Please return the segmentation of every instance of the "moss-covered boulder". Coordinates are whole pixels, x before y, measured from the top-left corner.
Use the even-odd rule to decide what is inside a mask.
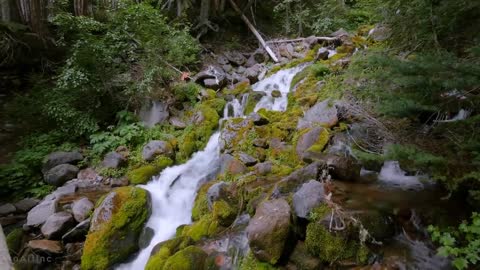
[[[139,249],[138,243],[139,237],[150,213],[151,204],[149,195],[147,191],[141,188],[128,186],[117,188],[102,198],[94,212],[92,218],[90,230],[87,236],[82,255],[82,269],[86,270],[95,269],[107,269],[113,265],[123,261]]]
[[[151,180],[153,176],[159,175],[165,168],[170,166],[174,163],[169,157],[159,156],[150,164],[142,166],[138,168],[132,170],[127,173],[128,180],[133,184],[144,184]]]
[[[188,237],[177,237],[172,239],[162,242],[156,245],[153,249],[150,257],[146,265],[145,270],[159,270],[163,269],[167,259],[178,251],[187,247],[193,244],[193,241]]]
[[[307,128],[301,131],[296,145],[296,152],[300,159],[307,161],[311,161],[312,157],[319,157],[325,147],[329,141],[330,136],[328,130],[322,127],[315,127],[313,128]]]
[[[198,241],[204,238],[210,237],[218,233],[220,228],[218,220],[214,218],[212,214],[204,216],[199,220],[191,225],[185,226],[182,230],[181,235],[183,236],[192,238],[194,241]]]
[[[9,251],[11,255],[17,255],[19,252],[24,242],[25,238],[24,232],[23,232],[22,228],[16,228],[10,232],[6,237],[6,241]]]
[[[287,201],[283,199],[276,199],[261,203],[257,208],[254,216],[250,221],[246,229],[250,247],[254,256],[261,261],[267,262],[273,265],[277,263],[284,251],[285,245],[289,236],[291,221],[291,212],[290,207]]]
[[[213,203],[213,210],[212,212],[214,219],[218,220],[219,224],[222,226],[226,227],[232,224],[237,216],[238,212],[238,211],[235,207],[224,200],[218,200]]]
[[[208,256],[207,253],[200,248],[195,246],[190,246],[179,251],[172,256],[168,258],[165,264],[163,269],[168,270],[172,269],[179,270],[201,270],[205,269],[205,263]]]

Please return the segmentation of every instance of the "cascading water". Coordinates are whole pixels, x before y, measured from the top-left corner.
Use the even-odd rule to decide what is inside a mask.
[[[142,250],[133,261],[118,266],[116,270],[135,270],[144,269],[153,248],[158,243],[169,239],[174,236],[178,226],[191,223],[191,212],[197,189],[205,182],[215,177],[220,165],[219,131],[211,136],[205,149],[194,154],[192,158],[184,164],[167,168],[157,177],[142,187],[150,192],[152,199],[152,213],[146,225],[154,231],[154,235],[148,246]],[[283,70],[259,82],[253,86],[254,91],[261,91],[268,94],[257,103],[256,111],[261,108],[283,111],[287,108],[287,95],[290,90],[290,85],[293,78],[302,68],[296,68]],[[226,104],[223,120],[230,117],[243,117],[249,95],[243,95],[241,100],[234,99]],[[281,97],[274,98],[270,95],[273,90],[281,91]]]

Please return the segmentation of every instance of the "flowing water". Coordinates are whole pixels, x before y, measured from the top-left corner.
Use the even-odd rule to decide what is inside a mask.
[[[184,164],[167,168],[157,177],[142,187],[149,191],[152,199],[152,213],[146,225],[154,231],[154,235],[148,246],[139,252],[136,258],[132,261],[119,266],[117,270],[138,270],[144,268],[149,258],[151,251],[155,245],[174,236],[178,226],[191,223],[191,211],[198,188],[205,182],[214,178],[218,171],[220,154],[219,147],[219,132],[216,132],[210,139],[205,149],[194,154],[191,159]],[[293,76],[302,68],[294,68],[280,71],[253,86],[254,90],[267,93],[269,98],[262,98],[257,106],[271,110],[286,110],[287,96]],[[243,117],[248,95],[244,95],[240,100],[234,99],[226,105],[223,120],[230,117]],[[276,98],[271,97],[271,91],[279,89],[283,96]],[[229,243],[235,243],[235,241],[225,240]]]

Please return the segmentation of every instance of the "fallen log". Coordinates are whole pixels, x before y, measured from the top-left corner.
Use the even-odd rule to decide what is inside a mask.
[[[278,62],[278,59],[275,54],[267,44],[260,34],[250,22],[233,0],[229,0],[229,2],[236,12],[239,13],[242,19],[253,33],[270,56],[274,62]]]

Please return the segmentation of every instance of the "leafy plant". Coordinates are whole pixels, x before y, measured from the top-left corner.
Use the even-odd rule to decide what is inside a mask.
[[[457,228],[450,231],[442,231],[437,227],[431,225],[427,228],[431,235],[432,240],[440,244],[438,250],[438,254],[445,257],[451,256],[454,258],[452,262],[453,266],[457,269],[467,269],[470,267],[478,266],[480,259],[480,214],[475,212],[471,214],[471,222],[463,221]]]

